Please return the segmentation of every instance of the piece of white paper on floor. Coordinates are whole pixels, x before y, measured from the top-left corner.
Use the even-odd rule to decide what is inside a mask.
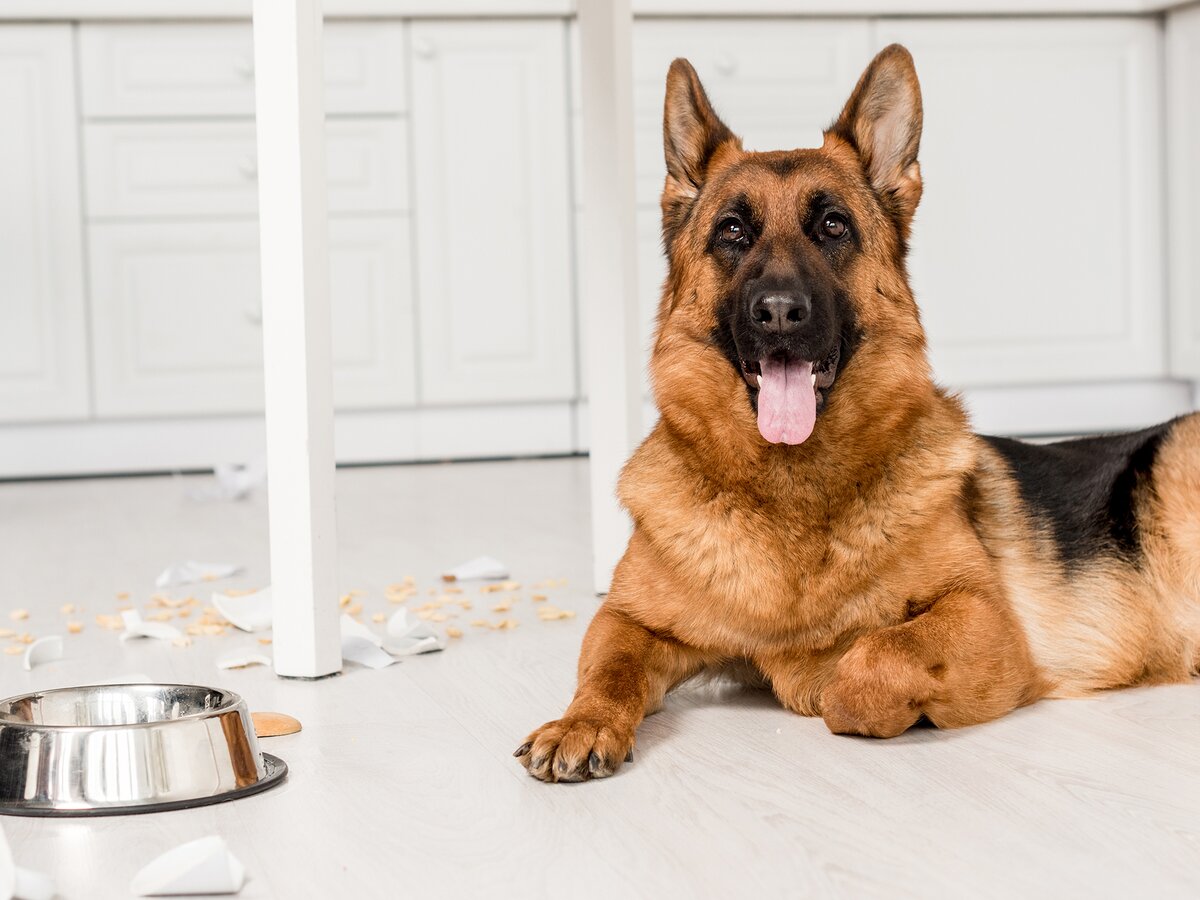
[[[237,564],[201,562],[190,560],[170,563],[160,574],[156,580],[156,587],[164,588],[229,577],[240,572],[242,567]]]
[[[134,877],[131,884],[131,891],[138,896],[178,896],[204,894],[237,894],[245,883],[245,873],[243,865],[229,850],[224,839],[214,835],[188,842],[165,852],[143,867]]]
[[[55,886],[53,880],[46,874],[16,866],[2,824],[0,824],[0,897],[4,900],[49,900],[55,896]]]
[[[392,654],[398,656],[413,655],[445,649],[445,640],[427,623],[414,617],[410,620],[407,609],[399,609],[387,621],[387,635],[382,644],[383,648]]]
[[[344,661],[349,661],[375,669],[384,668],[396,662],[395,658],[381,649],[383,638],[368,627],[344,613],[340,617],[341,650]]]
[[[458,581],[482,579],[492,580],[508,578],[509,569],[500,561],[488,556],[480,556],[450,569],[443,573],[443,579],[449,581]]]
[[[162,640],[173,640],[182,637],[182,632],[176,627],[163,622],[149,621],[143,620],[139,612],[133,608],[120,613],[126,630],[119,635],[122,641],[138,638],[150,638]]]
[[[192,488],[188,493],[189,498],[198,501],[221,501],[245,499],[258,487],[266,481],[267,471],[265,455],[259,455],[243,465],[231,463],[221,464],[214,467],[212,479],[201,483]]]
[[[256,665],[264,665],[269,667],[273,665],[273,657],[261,646],[245,646],[234,648],[223,653],[216,658],[215,663],[218,668],[223,670],[245,668]]]
[[[265,630],[271,627],[273,619],[272,596],[269,586],[249,594],[233,596],[220,592],[213,592],[211,600],[212,604],[226,620],[241,630],[251,632]]]
[[[28,645],[23,658],[23,668],[27,671],[31,671],[36,666],[62,659],[64,655],[64,647],[62,635],[54,635],[41,638]]]

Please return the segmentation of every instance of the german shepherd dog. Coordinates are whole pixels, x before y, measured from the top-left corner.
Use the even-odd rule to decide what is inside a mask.
[[[905,272],[906,244],[923,185],[917,158],[923,116],[919,85],[908,50],[893,44],[873,59],[818,149],[749,153],[718,117],[690,63],[676,59],[667,78],[664,131],[667,172],[661,203],[669,273],[662,293],[651,370],[661,419],[621,474],[619,493],[636,526],[607,596],[585,634],[575,697],[562,717],[535,730],[514,754],[532,775],[547,782],[610,776],[632,755],[636,728],[674,686],[704,672],[741,672],[766,683],[787,710],[823,718],[832,733],[895,737],[923,717],[940,728],[985,722],[1044,697],[1074,697],[1121,686],[1185,681],[1200,669],[1200,415],[1141,431],[1039,446],[973,434],[961,404],[932,381],[920,318]]]

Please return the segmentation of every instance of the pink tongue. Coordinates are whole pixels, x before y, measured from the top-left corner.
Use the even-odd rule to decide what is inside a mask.
[[[763,438],[772,443],[800,444],[809,437],[814,427],[816,415],[816,399],[812,379],[812,362],[784,361],[765,359],[760,361],[762,380],[758,397],[758,427]]]

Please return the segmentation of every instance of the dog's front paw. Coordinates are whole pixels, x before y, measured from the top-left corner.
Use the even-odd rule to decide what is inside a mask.
[[[547,723],[534,731],[514,753],[532,776],[546,782],[576,782],[594,778],[602,778],[614,774],[624,762],[632,761],[634,735],[597,718],[569,715],[561,719]]]
[[[827,726],[833,733],[885,737],[898,736],[916,722],[937,687],[937,674],[945,668],[938,665],[929,670],[882,632],[861,637],[837,664],[833,680],[824,689],[821,696],[821,713]]]

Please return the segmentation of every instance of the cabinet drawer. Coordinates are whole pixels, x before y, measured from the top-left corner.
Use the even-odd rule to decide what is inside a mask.
[[[742,136],[746,149],[769,150],[821,145],[823,129],[834,119],[871,55],[869,24],[865,21],[731,20],[645,21],[635,24],[633,56],[636,173],[638,204],[657,204],[665,172],[662,147],[662,121],[666,74],[672,59],[683,55],[696,69],[717,112],[736,135]]]
[[[85,117],[123,117],[252,115],[254,108],[254,54],[250,23],[136,24],[83,24],[80,28],[82,106]],[[403,24],[393,23],[332,23],[324,28],[326,112],[333,114],[403,112],[406,99]]]
[[[257,207],[257,163],[253,123],[237,122],[92,122],[85,125],[88,216],[95,218],[163,216],[253,215]],[[399,212],[408,208],[406,121],[399,119],[366,119],[362,120],[331,120],[327,125],[328,206],[331,212]]]
[[[89,227],[90,270],[94,310],[92,351],[96,410],[101,417],[252,412],[262,409],[261,307],[256,225],[246,221],[202,223],[102,223]],[[331,221],[329,229],[335,402],[340,409],[410,405],[416,396],[408,222],[404,217]]]

